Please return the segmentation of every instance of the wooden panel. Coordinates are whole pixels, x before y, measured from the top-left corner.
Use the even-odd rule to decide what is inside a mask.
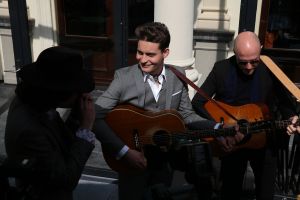
[[[113,25],[113,15],[112,0],[93,0],[87,1],[83,0],[79,1],[67,0],[58,0],[57,4],[59,28],[59,43],[60,45],[82,50],[86,57],[85,64],[92,68],[95,81],[97,86],[104,86],[109,84],[113,78],[114,68],[114,56]]]

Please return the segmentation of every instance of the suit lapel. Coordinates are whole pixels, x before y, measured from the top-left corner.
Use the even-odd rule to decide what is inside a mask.
[[[170,109],[171,105],[172,95],[174,89],[174,85],[172,85],[176,82],[174,81],[175,77],[174,74],[169,68],[167,64],[165,68],[166,72],[166,87],[167,85],[166,90],[166,109]]]
[[[144,107],[145,101],[145,92],[144,81],[142,73],[140,69],[139,68],[138,64],[133,67],[133,72],[135,80],[136,88],[137,88],[138,100],[138,104],[140,107]]]

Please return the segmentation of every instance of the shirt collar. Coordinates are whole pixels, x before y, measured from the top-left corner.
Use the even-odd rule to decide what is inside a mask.
[[[165,65],[163,65],[163,68],[161,74],[158,76],[162,76],[165,81],[166,81]],[[148,78],[152,76],[153,75],[148,74],[150,73],[143,72],[144,80],[144,82],[146,82]]]

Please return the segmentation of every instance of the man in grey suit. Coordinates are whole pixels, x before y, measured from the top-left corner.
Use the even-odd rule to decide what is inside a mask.
[[[138,26],[135,32],[138,41],[136,57],[138,64],[120,69],[115,72],[114,78],[107,90],[96,100],[96,118],[94,128],[97,137],[101,142],[103,147],[108,150],[112,156],[124,162],[124,165],[128,165],[140,173],[134,174],[129,174],[119,173],[119,199],[142,199],[148,186],[153,184],[162,183],[166,185],[170,185],[172,178],[171,170],[167,164],[162,164],[160,168],[154,170],[147,168],[147,160],[142,152],[129,148],[112,130],[103,120],[108,112],[115,108],[119,104],[127,103],[151,111],[159,111],[169,109],[174,109],[178,111],[186,124],[192,124],[197,128],[213,129],[215,122],[204,120],[194,112],[188,95],[187,85],[180,80],[170,69],[168,65],[164,64],[164,60],[169,54],[170,35],[168,29],[164,24],[157,22],[153,22]],[[184,73],[180,66],[175,68]],[[159,157],[159,152],[157,155],[151,157]]]

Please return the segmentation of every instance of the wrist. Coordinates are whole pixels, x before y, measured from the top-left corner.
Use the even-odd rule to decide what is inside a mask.
[[[91,129],[81,127],[77,130],[76,135],[77,137],[85,140],[93,144],[95,144],[95,135],[94,133],[89,130]]]

